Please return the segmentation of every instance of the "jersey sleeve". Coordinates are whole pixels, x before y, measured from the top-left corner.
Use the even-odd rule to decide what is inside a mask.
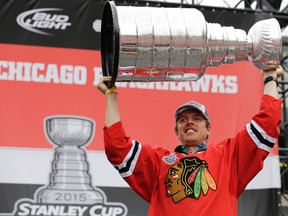
[[[126,136],[125,132],[123,128],[122,122],[118,122],[108,127],[104,127],[104,135],[105,151],[108,159],[113,166],[117,169],[119,173],[124,179],[131,187],[135,191],[144,199],[149,202],[154,189],[156,180],[159,174],[160,156],[164,150],[159,148],[160,149],[153,149],[147,145],[143,145],[139,142],[130,138],[131,137]]]
[[[276,99],[268,95],[263,95],[261,101],[259,113],[255,115],[245,128],[238,133],[236,137],[231,140],[228,148],[230,152],[228,154],[230,158],[228,159],[231,164],[231,185],[235,185],[233,190],[234,190],[236,196],[240,196],[247,185],[257,174],[263,167],[264,161],[271,151],[280,133],[281,112],[282,112],[281,106],[282,100],[280,99]]]

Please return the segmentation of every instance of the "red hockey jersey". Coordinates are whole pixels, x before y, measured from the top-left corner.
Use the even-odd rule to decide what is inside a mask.
[[[237,215],[237,199],[251,179],[262,169],[264,160],[268,155],[272,148],[280,132],[279,127],[281,120],[281,99],[276,99],[268,95],[263,95],[261,102],[259,113],[255,115],[252,119],[235,137],[227,139],[217,144],[210,144],[206,150],[197,152],[192,154],[187,154],[178,151],[171,152],[163,148],[153,148],[132,139],[126,135],[121,122],[118,122],[109,127],[104,127],[104,134],[105,150],[109,160],[131,187],[134,190],[144,199],[150,203],[149,215],[158,216],[183,216],[187,215],[208,216],[230,216]]]

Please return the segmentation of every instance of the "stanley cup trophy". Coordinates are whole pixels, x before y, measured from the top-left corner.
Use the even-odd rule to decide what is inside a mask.
[[[60,116],[46,118],[45,124],[46,134],[49,141],[56,145],[54,159],[52,165],[52,171],[50,175],[50,184],[39,191],[37,195],[37,200],[39,203],[52,204],[86,204],[103,203],[104,201],[103,195],[95,188],[91,184],[91,175],[89,174],[88,163],[86,158],[86,154],[82,147],[91,141],[94,127],[91,120],[84,118]]]
[[[190,8],[166,8],[119,6],[116,7],[115,2],[109,1],[105,3],[102,17],[101,32],[101,56],[103,76],[113,76],[109,86],[110,88],[116,82],[142,82],[165,81],[194,81],[200,79],[204,73],[207,67],[216,67],[222,64],[231,64],[237,61],[249,60],[253,65],[262,70],[270,68],[280,63],[282,48],[282,40],[280,27],[278,21],[273,18],[257,22],[250,29],[247,35],[244,30],[228,27],[223,27],[219,24],[215,23],[207,23],[202,13],[196,9]]]

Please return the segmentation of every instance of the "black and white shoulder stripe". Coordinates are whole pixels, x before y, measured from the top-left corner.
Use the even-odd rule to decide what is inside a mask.
[[[132,175],[133,172],[137,162],[142,147],[140,143],[134,140],[132,140],[132,147],[127,155],[121,164],[117,165],[113,165],[118,171],[123,178]]]
[[[247,128],[248,133],[256,145],[260,148],[268,152],[270,152],[271,151],[273,147],[275,142],[276,142],[276,138],[274,138],[268,135],[253,119],[249,124],[246,125],[246,130]]]

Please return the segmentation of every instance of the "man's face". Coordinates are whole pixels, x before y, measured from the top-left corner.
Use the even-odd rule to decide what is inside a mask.
[[[206,143],[207,136],[210,134],[211,125],[207,125],[205,117],[197,110],[187,110],[183,112],[182,112],[179,117],[177,121],[175,131],[178,138],[181,142],[183,144],[188,147],[194,147],[198,145],[198,144],[202,142]]]

